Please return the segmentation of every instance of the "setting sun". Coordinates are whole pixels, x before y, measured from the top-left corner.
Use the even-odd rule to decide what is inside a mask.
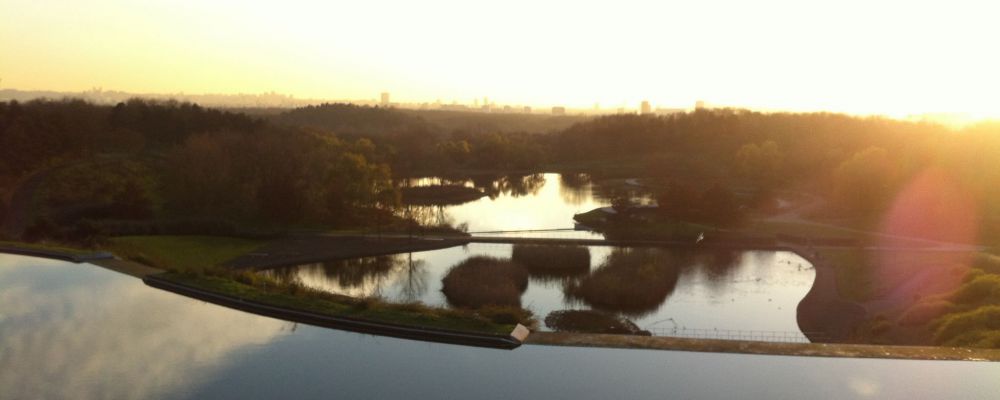
[[[1000,29],[993,19],[998,11],[991,2],[918,3],[905,1],[880,2],[722,1],[690,2],[468,2],[324,2],[300,1],[279,3],[175,1],[6,1],[0,19],[0,85],[7,88],[79,91],[97,87],[141,93],[256,93],[274,91],[302,98],[335,99],[370,99],[387,90],[400,102],[468,102],[486,97],[499,103],[538,106],[634,108],[643,100],[664,108],[691,107],[697,99],[713,105],[769,110],[825,111],[902,116],[925,113],[960,113],[976,117],[998,116],[996,93],[1000,93],[1000,58],[993,49]]]

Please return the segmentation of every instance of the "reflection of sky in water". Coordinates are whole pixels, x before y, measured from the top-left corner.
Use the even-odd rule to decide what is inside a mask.
[[[470,232],[550,229],[574,228],[573,216],[608,204],[593,198],[589,183],[577,189],[563,185],[558,174],[543,174],[545,181],[535,193],[524,195],[501,194],[493,199],[486,197],[465,204],[443,207],[444,213],[456,224],[467,223]],[[601,238],[603,236],[582,231],[573,232],[567,232],[523,234],[519,236],[578,238]],[[425,178],[412,183],[423,185],[441,183],[437,178]]]
[[[815,275],[809,263],[794,253],[765,251],[740,252],[726,268],[720,268],[699,264],[697,260],[688,265],[678,265],[680,272],[676,287],[659,309],[638,315],[627,314],[641,327],[704,329],[759,330],[799,332],[795,308],[811,287]],[[512,246],[504,244],[475,244],[395,256],[396,264],[389,273],[373,277],[362,285],[346,285],[324,273],[321,267],[314,265],[297,267],[297,274],[306,285],[353,296],[377,295],[393,301],[418,301],[433,305],[447,305],[446,299],[441,290],[441,280],[452,266],[472,256],[484,255],[502,258],[510,258]],[[563,292],[563,283],[557,280],[532,279],[521,299],[523,305],[542,319],[550,312],[562,309],[588,309],[584,301],[567,299]],[[591,270],[598,268],[612,251],[612,247],[591,247]],[[415,283],[421,286],[419,291],[412,290]],[[336,263],[331,263],[327,268],[337,268]]]
[[[146,287],[138,280],[88,265],[0,255],[0,380],[0,397],[5,399],[36,398],[75,399],[104,398],[173,399],[376,398],[507,399],[520,397],[589,399],[738,398],[992,398],[999,388],[1000,363],[818,358],[541,346],[524,346],[513,351],[485,349],[402,340],[303,326],[290,332],[291,324],[227,309]]]
[[[287,323],[214,307],[198,306],[193,301],[147,287],[139,280],[85,264],[76,265],[63,262],[0,254],[0,372],[0,387],[5,398],[140,398],[170,392],[176,386],[197,384],[231,352],[265,344],[281,333]]]

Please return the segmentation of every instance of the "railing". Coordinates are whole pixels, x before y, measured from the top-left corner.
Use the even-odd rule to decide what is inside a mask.
[[[655,336],[703,339],[728,340],[768,342],[791,343],[811,343],[810,338],[815,339],[821,338],[823,334],[788,331],[741,330],[713,329],[672,328],[652,328],[645,328]]]
[[[603,235],[584,230],[578,230],[571,228],[566,228],[562,229],[543,229],[521,230],[499,231],[489,231],[467,232],[473,236],[490,237],[519,238],[562,239],[594,239],[599,240],[603,239]]]

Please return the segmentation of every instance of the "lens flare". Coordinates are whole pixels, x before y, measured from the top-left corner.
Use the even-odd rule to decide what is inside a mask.
[[[970,244],[976,243],[979,226],[979,208],[975,196],[953,176],[940,168],[930,168],[918,174],[899,192],[881,221],[880,230],[883,234],[879,237],[874,263],[879,292],[889,307],[907,307],[928,296],[950,292],[959,285],[967,270],[974,254]]]

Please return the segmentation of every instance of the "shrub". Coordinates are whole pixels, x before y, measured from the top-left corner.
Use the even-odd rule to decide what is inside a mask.
[[[468,259],[452,267],[442,281],[443,286],[442,291],[450,303],[455,306],[470,308],[478,308],[489,305],[520,307],[520,301],[521,293],[527,288],[528,280],[527,271],[520,265],[509,261],[491,257],[477,256]]]
[[[990,338],[1000,337],[1000,306],[991,305],[982,307],[969,311],[949,314],[940,318],[933,323],[935,327],[934,340],[938,345],[979,347],[985,344],[990,344]]]
[[[488,306],[484,306],[477,311],[484,318],[494,323],[504,325],[511,325],[520,323],[530,328],[532,324],[532,320],[533,312],[517,307]]]
[[[22,240],[29,243],[34,243],[46,239],[56,238],[58,235],[58,229],[51,219],[44,217],[39,217],[34,220],[32,224],[26,228],[22,235]]]
[[[569,297],[581,299],[594,308],[612,311],[638,314],[654,310],[672,293],[679,275],[678,267],[666,264],[670,261],[665,259],[660,251],[643,249],[621,249],[613,252],[601,267],[579,281],[567,284],[564,290]]]
[[[550,313],[545,319],[546,326],[560,332],[577,332],[638,335],[650,335],[649,331],[643,331],[630,320],[607,313],[591,310],[561,310]]]
[[[954,304],[946,300],[923,300],[910,307],[899,317],[898,322],[901,325],[905,325],[914,326],[923,325],[943,315],[954,308]]]
[[[535,245],[513,245],[512,261],[525,266],[532,276],[543,277],[568,277],[587,273],[590,268],[590,252],[585,246],[557,246]]]
[[[957,289],[952,296],[952,301],[959,305],[972,306],[984,304],[995,304],[1000,303],[1000,275],[986,274],[976,276]]]

